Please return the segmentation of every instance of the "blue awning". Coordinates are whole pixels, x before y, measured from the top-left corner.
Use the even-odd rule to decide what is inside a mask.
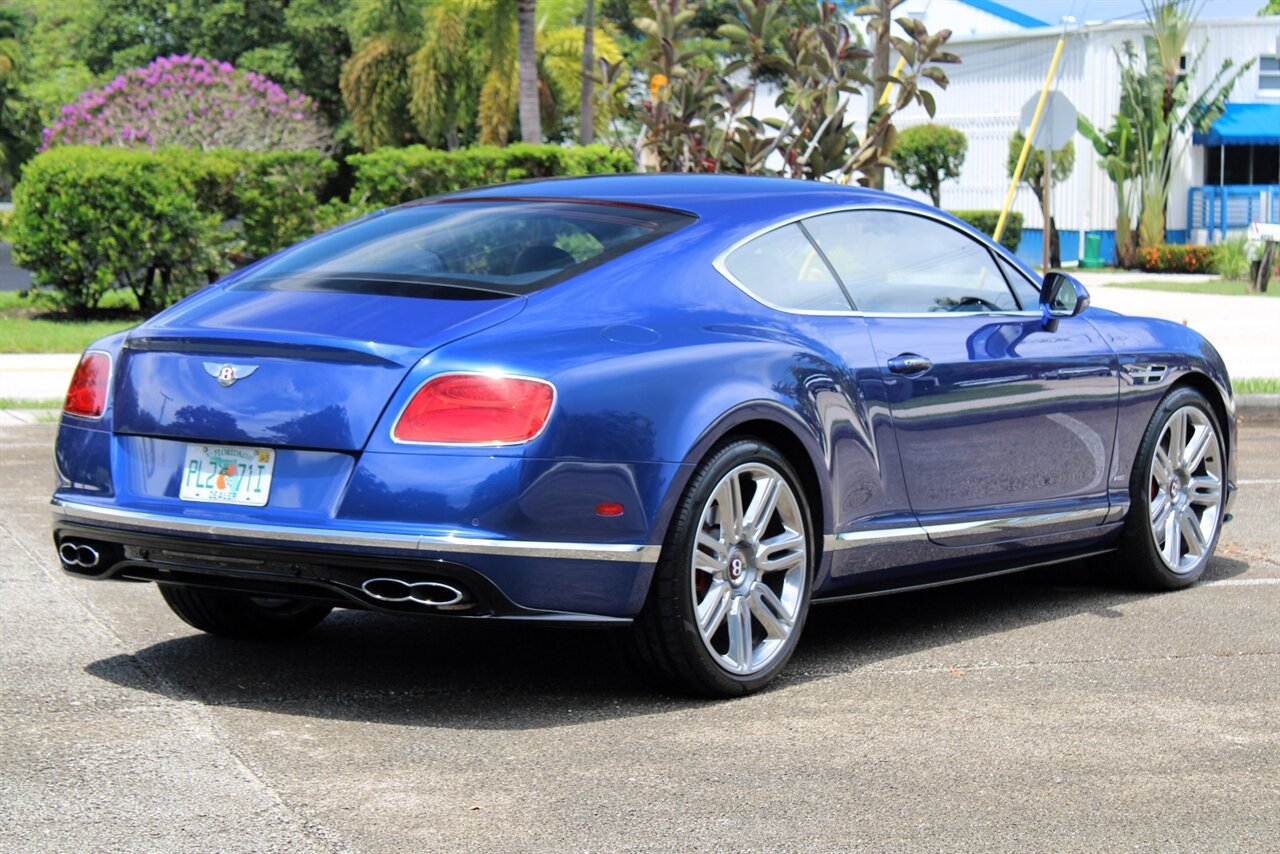
[[[1214,146],[1231,145],[1280,145],[1280,103],[1228,103],[1223,115],[1214,122],[1208,133],[1196,133],[1193,138],[1195,144]]]

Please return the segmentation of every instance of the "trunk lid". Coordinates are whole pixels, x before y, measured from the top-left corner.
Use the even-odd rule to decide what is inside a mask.
[[[439,292],[439,298],[392,296],[366,293],[228,289],[216,286],[141,325],[127,337],[116,369],[113,428],[118,433],[207,441],[352,451],[362,449],[387,403],[410,369],[434,348],[511,318],[522,310],[525,299],[479,291]]]

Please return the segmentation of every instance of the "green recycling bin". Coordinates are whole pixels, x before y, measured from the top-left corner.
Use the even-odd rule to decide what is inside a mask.
[[[1080,259],[1079,266],[1082,268],[1092,269],[1104,267],[1104,263],[1100,256],[1101,236],[1097,234],[1090,233],[1085,236],[1083,257]]]

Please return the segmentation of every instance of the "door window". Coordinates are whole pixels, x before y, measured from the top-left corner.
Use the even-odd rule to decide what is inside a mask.
[[[862,210],[823,215],[806,220],[804,225],[829,260],[857,308],[864,312],[897,313],[967,312],[1018,310],[1018,304],[988,248],[960,231],[928,218],[890,211]]]

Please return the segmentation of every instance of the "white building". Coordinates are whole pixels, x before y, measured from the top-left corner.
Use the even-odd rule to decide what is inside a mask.
[[[1228,229],[1242,229],[1252,220],[1280,222],[1280,17],[1197,21],[1187,41],[1187,62],[1204,50],[1191,90],[1200,93],[1227,58],[1238,66],[1252,59],[1255,64],[1236,82],[1226,115],[1215,124],[1215,134],[1194,144],[1189,139],[1173,180],[1167,214],[1168,242],[1220,239],[1223,209],[1218,199],[1225,198]],[[1023,103],[1039,94],[1061,31],[1013,12],[987,0],[909,0],[903,8],[924,20],[931,32],[947,26],[956,32],[948,48],[962,58],[962,64],[943,66],[952,84],[937,94],[937,122],[957,128],[968,136],[968,153],[960,180],[943,184],[942,201],[946,209],[1000,209],[1008,187],[1006,164],[1009,138],[1017,128]],[[1098,127],[1109,126],[1120,102],[1119,65],[1114,53],[1128,40],[1140,47],[1147,23],[1126,21],[1077,26],[1069,29],[1055,87]],[[1071,178],[1054,188],[1053,206],[1064,262],[1077,259],[1085,233],[1096,233],[1103,239],[1102,259],[1112,257],[1116,209],[1113,187],[1087,139],[1075,136],[1076,166]],[[1018,254],[1039,263],[1042,217],[1032,191],[1023,184],[1018,191],[1014,207],[1024,215],[1024,238]],[[923,110],[914,106],[895,121],[900,129],[929,120]],[[929,200],[906,189],[889,174],[886,189]],[[993,31],[975,35],[958,35],[990,22]],[[974,27],[954,26],[966,7]]]

